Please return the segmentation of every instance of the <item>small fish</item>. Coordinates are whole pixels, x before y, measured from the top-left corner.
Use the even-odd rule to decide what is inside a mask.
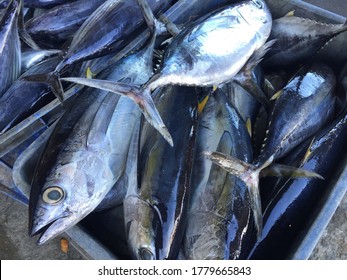
[[[253,232],[253,221],[250,197],[246,185],[241,180],[227,172],[204,157],[201,152],[208,150],[214,150],[232,155],[246,162],[252,162],[252,155],[251,140],[244,122],[222,92],[214,92],[210,97],[199,118],[196,153],[193,171],[191,200],[188,213],[188,220],[184,240],[185,256],[189,259],[232,259],[245,258],[248,254],[250,249],[248,244]]]
[[[147,121],[143,123],[139,140],[138,163],[138,178],[135,174],[136,183],[130,183],[127,194],[124,200],[124,212],[128,243],[132,256],[136,259],[150,260],[157,259],[176,259],[182,243],[190,194],[190,179],[192,168],[197,119],[197,96],[195,88],[191,87],[168,86],[161,89],[156,92],[154,99],[169,128],[172,132],[174,146],[172,148]]]
[[[226,170],[242,179],[247,185],[251,194],[253,212],[256,222],[258,236],[260,236],[262,231],[262,211],[259,190],[259,173],[277,159],[281,158],[296,146],[310,137],[325,125],[332,115],[335,102],[335,98],[333,94],[336,82],[336,79],[332,69],[325,65],[317,63],[315,64],[302,67],[282,91],[275,103],[270,120],[267,133],[262,150],[258,158],[251,164],[246,163],[228,155],[210,151],[206,152],[206,156]],[[317,174],[307,173],[301,169],[296,172],[299,177],[307,176],[322,177]],[[291,175],[295,174],[291,171]]]

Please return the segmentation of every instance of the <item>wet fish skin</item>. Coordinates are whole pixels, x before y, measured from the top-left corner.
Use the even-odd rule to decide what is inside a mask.
[[[20,58],[21,56],[20,43],[18,31],[18,19],[21,7],[21,2],[16,0],[12,0],[7,7],[5,13],[0,21],[0,98],[12,83],[19,76],[21,67],[21,62]]]
[[[22,50],[21,59],[21,73],[22,73],[28,70],[35,65],[51,57],[61,55],[62,51],[57,49],[55,50],[34,50],[30,49],[25,51]]]
[[[129,36],[141,26],[144,22],[142,14],[135,0],[126,1],[120,0],[108,0],[102,5],[86,20],[75,34],[65,58],[57,70],[71,64],[97,57],[119,50],[126,45],[129,40]],[[169,7],[170,1],[165,1],[149,0],[148,3],[154,12],[163,11]],[[117,23],[117,28],[114,27],[114,23]],[[90,42],[93,42],[92,47]]]
[[[347,24],[330,24],[322,23],[309,19],[292,16],[287,16],[280,18],[273,21],[273,25],[269,40],[276,39],[276,43],[265,56],[262,65],[268,69],[271,68],[273,69],[285,66],[293,66],[301,63],[313,56],[328,41],[338,34],[347,30]]]
[[[202,151],[213,150],[230,154],[247,162],[252,162],[251,140],[245,125],[235,109],[228,101],[222,92],[215,92],[209,99],[199,118],[196,153],[192,181],[192,192],[184,241],[185,254],[188,259],[232,259],[245,258],[248,254],[248,244],[253,232],[253,220],[249,194],[246,185],[239,179],[232,175],[202,156]]]
[[[99,93],[87,93],[89,98],[78,98],[79,105],[69,110],[57,125],[46,145],[45,150],[37,165],[34,175],[30,197],[29,212],[29,231],[31,235],[38,233],[43,227],[48,225],[53,222],[44,233],[38,241],[41,244],[60,233],[76,223],[83,217],[87,215],[88,209],[84,206],[83,201],[89,201],[89,208],[91,203],[96,203],[92,200],[92,196],[101,196],[100,190],[107,184],[107,179],[112,180],[112,171],[108,169],[104,159],[100,158],[100,154],[107,153],[106,141],[102,141],[96,151],[91,147],[87,149],[87,144],[86,139],[91,123],[104,96]],[[64,195],[64,199],[59,205],[51,205],[43,200],[43,190],[48,189],[54,186],[62,188]],[[99,181],[99,186],[95,185],[95,181]],[[84,167],[86,160],[90,163]],[[80,123],[75,121],[81,118]],[[99,174],[94,177],[94,172]],[[87,112],[84,117],[83,112]],[[67,139],[62,142],[61,139]],[[94,106],[90,106],[93,102]],[[80,137],[84,134],[84,138]],[[103,143],[104,147],[100,147]],[[73,186],[80,186],[77,188]]]
[[[1,1],[0,4],[0,9],[6,8],[8,5],[10,1],[11,0],[3,0],[5,1]]]
[[[238,112],[241,116],[244,122],[248,127],[250,134],[252,134],[253,127],[255,123],[256,117],[257,119],[257,114],[260,108],[260,104],[249,92],[244,89],[239,85],[233,82],[226,84],[221,88],[223,92],[227,95],[229,102],[236,108]]]
[[[99,83],[98,87],[126,95],[137,103],[146,117],[147,121],[153,125],[172,146],[172,142],[170,134],[167,130],[151,98],[151,90],[167,85],[212,86],[231,80],[257,50],[262,48],[271,30],[271,15],[264,2],[247,0],[237,4],[231,5],[218,11],[186,28],[172,40],[163,57],[163,62],[160,72],[156,74],[143,86],[124,84],[109,82],[103,84]],[[76,79],[63,80],[79,83],[83,81]],[[87,81],[84,85],[96,86]],[[234,40],[235,36],[239,40]]]
[[[74,2],[70,2],[57,6],[38,16],[32,18],[25,23],[25,28],[34,40],[42,46],[49,47],[54,43],[54,45],[59,46],[68,39],[72,38],[78,29],[88,17],[91,14],[106,0],[87,1],[79,0]]]
[[[315,64],[304,66],[299,71],[292,79],[283,90],[279,98],[277,99],[273,109],[268,130],[260,156],[257,161],[257,166],[263,164],[265,160],[272,156],[275,158],[280,158],[286,154],[291,149],[307,139],[320,129],[331,119],[335,103],[335,96],[333,95],[336,83],[336,78],[332,69],[328,66],[316,62]]]
[[[195,88],[172,86],[159,89],[155,97],[158,106],[172,133],[174,145],[172,148],[146,121],[143,125],[140,136],[138,166],[138,183],[130,188],[124,201],[125,219],[130,250],[135,259],[176,259],[182,242],[183,235],[190,190],[190,177],[192,168],[196,126],[197,120],[197,100]]]
[[[145,21],[140,8],[134,0],[127,1],[121,0],[108,0],[97,9],[82,25],[75,34],[65,57],[53,72],[46,74],[29,77],[24,78],[29,81],[39,81],[49,84],[53,92],[62,104],[64,101],[63,88],[59,79],[61,71],[69,65],[95,58],[114,52],[119,51],[129,43],[134,32],[139,32],[139,28]],[[149,4],[153,11],[157,12],[165,10],[170,5],[169,1],[164,1],[150,0]],[[114,29],[114,22],[117,22],[118,27]]]
[[[54,99],[54,97],[47,85],[40,83],[33,83],[18,79],[9,88],[0,99],[0,134],[1,134],[18,123],[22,120],[36,111],[40,104],[45,104]],[[23,75],[31,75],[35,73],[44,73],[48,71],[52,71],[61,60],[58,58],[53,58],[42,62],[34,66],[24,73]]]
[[[122,177],[128,175],[128,168],[127,159],[132,136],[140,120],[141,113],[133,102],[127,98],[103,91],[92,89],[88,89],[76,99],[78,106],[73,106],[58,123],[56,130],[47,144],[47,148],[40,161],[34,178],[30,203],[30,231],[34,234],[53,219],[57,220],[44,233],[38,241],[42,243],[65,230],[78,222],[97,207],[111,189],[116,184],[119,195],[124,195],[127,184],[117,184]],[[100,73],[100,77],[105,79],[120,80],[125,79],[138,84],[145,83],[152,73],[152,56],[155,38],[154,33],[144,48],[137,52],[117,62],[108,69]],[[47,206],[40,196],[49,185],[53,185],[57,181],[56,185],[61,186],[70,192],[69,199],[58,205],[54,205],[47,211],[43,211]],[[80,178],[83,185],[76,190],[76,178]],[[42,185],[43,192],[39,189]],[[60,139],[66,139],[63,143]]]
[[[34,177],[30,201],[31,207],[30,217],[31,225],[30,230],[32,234],[36,233],[44,226],[55,220],[40,237],[39,242],[41,244],[77,223],[97,206],[119,178],[125,165],[126,153],[126,148],[129,144],[128,135],[132,133],[133,127],[129,124],[139,119],[140,113],[130,113],[125,104],[120,102],[128,102],[130,106],[134,106],[131,102],[123,98],[122,100],[117,96],[111,93],[107,94],[90,90],[95,92],[85,93],[79,97],[90,95],[86,98],[77,98],[78,106],[74,106],[74,114],[70,114],[69,118],[63,118],[58,128],[52,136],[40,161]],[[66,195],[66,199],[61,205],[48,205],[43,200],[42,196],[50,186],[62,186]],[[110,119],[117,105],[128,114],[117,113],[124,116],[120,121],[116,116]],[[104,106],[108,107],[108,113],[104,111],[98,108]],[[98,117],[99,114],[104,115],[105,119]],[[61,141],[62,137],[66,137],[66,141]],[[116,132],[119,136],[115,140]],[[118,132],[122,130],[122,136]],[[42,192],[38,187],[42,186]],[[106,129],[109,125],[110,129]]]
[[[262,211],[259,187],[259,178],[260,172],[287,153],[292,149],[310,137],[320,129],[332,117],[335,100],[333,93],[336,81],[335,75],[330,67],[317,63],[312,65],[307,65],[301,68],[299,72],[293,78],[283,90],[281,94],[276,101],[273,109],[268,128],[267,136],[264,141],[264,145],[260,154],[253,164],[249,164],[238,159],[222,153],[208,151],[204,154],[214,162],[229,172],[237,176],[247,184],[251,195],[253,212],[259,238],[262,231]],[[308,176],[319,177],[319,174],[310,174],[301,169],[296,171],[298,176]],[[293,171],[289,171],[292,177],[294,175]]]
[[[299,233],[305,230],[308,225],[307,221],[313,219],[314,215],[312,209],[316,209],[316,207],[322,194],[327,191],[330,182],[339,167],[336,163],[340,161],[344,145],[347,139],[347,117],[346,112],[339,116],[336,120],[323,130],[316,134],[312,143],[308,143],[309,149],[306,143],[296,148],[297,153],[301,155],[301,167],[321,174],[325,179],[324,181],[310,178],[282,179],[278,184],[277,191],[265,207],[264,216],[264,231],[248,258],[251,259],[286,259],[290,258],[289,254],[295,250],[296,243],[295,241]],[[294,160],[292,158],[285,161],[287,164]],[[274,251],[268,248],[276,248]],[[309,154],[308,159],[304,156]]]
[[[272,24],[271,14],[263,1],[259,1],[260,7],[252,1],[242,1],[212,13],[208,18],[204,18],[193,25],[185,29],[174,38],[164,54],[160,72],[153,77],[146,85],[147,89],[152,90],[158,87],[170,84],[208,86],[218,85],[228,81],[239,72],[253,53],[264,45],[270,33]]]
[[[44,9],[51,8],[55,6],[69,2],[73,2],[77,0],[24,0],[24,4],[26,7],[33,8],[40,8]]]

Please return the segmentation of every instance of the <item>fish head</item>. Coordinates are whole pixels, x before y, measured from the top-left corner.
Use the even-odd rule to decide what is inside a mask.
[[[71,162],[66,164],[56,165],[45,180],[41,189],[35,196],[31,193],[32,207],[30,215],[30,225],[29,232],[31,236],[42,233],[41,237],[39,238],[38,243],[41,244],[55,237],[76,224],[97,207],[105,195],[103,189],[104,182],[99,180],[97,176],[102,177],[104,172],[99,172],[100,174],[93,177],[88,169],[84,169],[79,162]],[[33,183],[33,188],[38,186]]]
[[[156,222],[156,215],[155,211],[151,205],[145,201],[135,196],[129,196],[124,201],[124,209],[125,223],[128,243],[131,253],[135,259],[144,260],[153,260],[158,259],[158,254],[156,249],[155,238],[156,235],[153,226]]]
[[[251,0],[244,5],[242,5],[238,8],[238,12],[241,17],[247,22],[250,27],[256,31],[259,36],[260,40],[259,39],[261,45],[265,43],[270,34],[272,26],[272,17],[270,12],[264,0]]]

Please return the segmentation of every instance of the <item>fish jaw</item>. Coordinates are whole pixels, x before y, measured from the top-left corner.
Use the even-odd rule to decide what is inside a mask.
[[[58,206],[45,205],[40,201],[38,206],[36,209],[35,214],[33,218],[29,228],[29,232],[30,236],[32,236],[36,235],[41,232],[44,228],[53,223],[59,219],[70,217],[72,214],[64,205],[65,203],[57,207]]]
[[[41,245],[59,235],[65,231],[69,228],[78,223],[79,219],[76,219],[74,214],[69,216],[59,218],[52,223],[41,235],[37,242],[40,246]]]

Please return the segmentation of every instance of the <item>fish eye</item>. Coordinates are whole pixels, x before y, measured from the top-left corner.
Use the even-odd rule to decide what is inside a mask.
[[[262,2],[258,0],[252,0],[255,5],[260,9],[264,8],[263,7]]]
[[[155,258],[153,254],[148,248],[143,247],[139,249],[139,255],[141,260],[155,260]]]
[[[46,188],[42,194],[42,198],[45,203],[53,205],[57,204],[62,201],[65,195],[65,194],[62,188],[57,186],[53,186]]]

